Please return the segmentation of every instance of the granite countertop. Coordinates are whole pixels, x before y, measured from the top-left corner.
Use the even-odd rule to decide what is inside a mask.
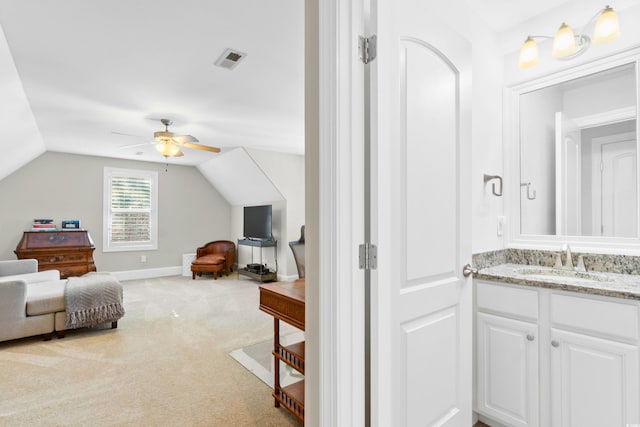
[[[561,290],[613,297],[640,300],[640,275],[590,271],[586,272],[575,272],[571,270],[563,270],[545,266],[505,263],[480,269],[473,277],[477,279],[513,284]]]

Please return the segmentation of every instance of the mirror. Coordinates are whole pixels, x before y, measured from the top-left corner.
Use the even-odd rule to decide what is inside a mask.
[[[519,92],[517,120],[519,124],[520,235],[592,236],[613,237],[638,237],[638,177],[637,110],[637,62],[632,62],[544,86],[539,85],[532,90],[523,89]]]

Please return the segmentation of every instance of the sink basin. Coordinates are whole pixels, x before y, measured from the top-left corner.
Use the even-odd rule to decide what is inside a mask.
[[[536,268],[525,268],[518,271],[519,274],[528,275],[533,276],[537,278],[544,279],[559,280],[575,282],[588,281],[608,282],[612,280],[607,277],[594,273],[573,271],[573,270],[550,269]]]

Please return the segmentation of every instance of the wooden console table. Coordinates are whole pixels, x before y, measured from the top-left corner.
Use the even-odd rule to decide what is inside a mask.
[[[18,259],[37,259],[39,271],[56,269],[60,271],[61,278],[65,279],[71,276],[80,276],[92,271],[96,271],[93,256],[95,246],[87,230],[69,230],[67,231],[43,232],[25,232],[14,251]]]
[[[303,278],[292,282],[279,282],[260,285],[260,309],[274,317],[274,348],[272,353],[275,358],[274,369],[274,406],[278,407],[282,404],[304,423],[304,380],[297,382],[285,387],[280,387],[280,360],[304,375],[304,368],[305,348],[304,341],[287,346],[280,345],[280,334],[279,321],[281,320],[295,327],[304,331],[305,325],[305,282]]]

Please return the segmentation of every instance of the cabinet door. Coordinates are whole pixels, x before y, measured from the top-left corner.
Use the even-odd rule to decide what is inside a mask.
[[[640,421],[638,414],[640,399],[638,388],[639,383],[638,372],[638,347],[598,338],[551,328],[551,405],[553,426],[596,427],[637,425]]]
[[[479,312],[477,316],[477,379],[478,383],[477,410],[487,416],[511,426],[537,426],[539,417],[538,410],[538,325]]]

